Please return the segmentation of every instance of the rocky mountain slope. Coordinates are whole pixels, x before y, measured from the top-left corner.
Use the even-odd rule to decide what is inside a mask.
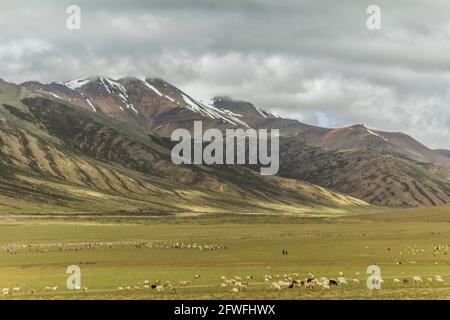
[[[192,130],[194,120],[202,120],[204,128],[232,128],[279,129],[281,134],[280,176],[303,180],[360,198],[377,205],[394,206],[432,206],[450,202],[450,159],[445,151],[430,149],[402,132],[384,132],[368,128],[362,124],[341,128],[330,129],[313,126],[267,112],[249,102],[235,100],[225,97],[217,97],[207,102],[202,102],[163,80],[127,78],[115,80],[102,77],[92,77],[61,83],[48,83],[28,82],[21,85],[25,88],[77,106],[89,113],[106,115],[110,118],[142,128],[145,132],[168,138],[173,130],[180,127]]]
[[[134,212],[290,212],[299,214],[344,213],[351,208],[368,205],[363,201],[306,182],[276,177],[263,177],[251,170],[243,167],[233,167],[175,166],[170,159],[170,149],[166,142],[149,130],[144,130],[141,117],[132,117],[138,98],[128,98],[129,108],[121,105],[116,95],[109,96],[104,92],[95,100],[89,90],[100,89],[94,84],[81,95],[66,86],[57,85],[59,92],[41,92],[30,84],[34,90],[0,81],[0,212],[61,212],[74,211],[115,212],[119,211]],[[115,117],[113,110],[123,116],[128,118]],[[88,98],[95,108],[89,108]],[[88,105],[83,106],[81,96]]]

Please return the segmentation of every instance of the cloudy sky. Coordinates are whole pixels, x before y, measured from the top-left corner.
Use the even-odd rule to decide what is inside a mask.
[[[450,3],[446,0],[385,0],[358,1],[344,0],[220,0],[144,0],[48,1],[0,0],[0,78],[15,82],[30,80],[59,81],[94,75],[113,76],[146,76],[163,78],[199,98],[224,95],[253,102],[263,108],[312,124],[330,127],[346,126],[355,123],[364,123],[370,128],[406,132],[432,148],[450,148]],[[81,30],[68,30],[66,9],[73,3],[81,8]],[[381,30],[369,30],[366,25],[368,6],[373,4],[381,7]]]

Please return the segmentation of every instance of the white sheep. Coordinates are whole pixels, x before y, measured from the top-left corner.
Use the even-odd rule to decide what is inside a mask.
[[[274,281],[271,285],[274,289],[281,290],[282,290],[281,286],[277,283],[275,282]]]
[[[285,281],[280,281],[282,280],[278,281],[278,285],[282,288],[288,288],[291,284],[291,282]]]
[[[160,293],[164,291],[164,286],[157,286],[156,289],[157,293]]]

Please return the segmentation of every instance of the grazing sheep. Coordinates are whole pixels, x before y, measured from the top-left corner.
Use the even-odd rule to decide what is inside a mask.
[[[435,281],[440,282],[444,282],[444,279],[439,275],[435,275]]]
[[[200,275],[196,274],[195,276],[194,274],[194,279],[196,279],[200,278]]]
[[[418,284],[423,282],[421,278],[422,277],[416,276],[413,277],[413,282]]]
[[[157,286],[156,289],[157,293],[165,292],[163,291],[165,290],[164,286]]]
[[[354,284],[360,284],[360,280],[356,278],[353,278],[352,281]]]
[[[278,281],[278,285],[282,288],[288,288],[292,283],[293,282],[285,281],[280,281],[282,280]]]
[[[171,293],[174,294],[178,293],[177,292],[176,288],[174,287],[171,288]]]
[[[232,280],[226,280],[225,279],[224,284],[228,286],[232,285],[234,281]]]
[[[348,284],[347,280],[343,277],[340,277],[337,279],[339,284],[342,285],[348,285]]]
[[[14,292],[12,293],[19,293],[21,289],[20,287],[14,287],[12,291]]]
[[[58,286],[55,286],[50,289],[53,291],[57,291],[58,290]]]
[[[123,291],[125,289],[122,287],[118,287],[119,292],[120,291]]]
[[[88,292],[88,288],[86,287],[84,287],[82,288],[83,292]]]
[[[237,288],[233,288],[232,287],[231,292],[235,293],[239,292],[239,289]]]
[[[338,282],[334,279],[330,279],[329,281],[329,285],[332,286],[337,286],[338,284]]]
[[[306,289],[310,290],[315,286],[315,282],[305,282],[304,285]]]
[[[279,290],[283,290],[282,289],[281,287],[278,283],[274,282],[271,284],[272,288]]]
[[[10,289],[8,288],[3,288],[2,290],[2,294],[5,296],[9,295],[10,291]]]
[[[393,280],[394,284],[396,284],[400,283],[400,279],[394,278]]]

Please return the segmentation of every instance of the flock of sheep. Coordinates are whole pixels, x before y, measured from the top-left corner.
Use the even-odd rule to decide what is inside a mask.
[[[10,244],[2,246],[1,249],[8,254],[16,254],[19,252],[27,252],[44,253],[52,251],[68,252],[73,251],[92,250],[102,248],[125,248],[130,247],[139,249],[143,248],[150,249],[156,248],[167,249],[195,249],[201,251],[209,251],[227,249],[225,247],[210,243],[202,244],[195,243],[173,242],[172,243],[165,241],[160,242],[140,241],[120,241],[116,242],[91,242],[69,243],[58,243],[36,244]]]
[[[300,280],[294,279],[290,276],[286,277],[286,276],[282,279],[271,283],[271,287],[275,289],[281,290],[284,288],[301,288],[312,289],[316,287],[325,289],[329,289],[333,286],[345,286],[351,283],[355,285],[360,285],[361,281],[355,277],[350,280],[346,279],[340,272],[340,276],[334,279],[329,279],[325,277],[316,278],[310,274],[311,277]],[[412,283],[416,285],[420,285],[424,282],[420,276],[414,276],[411,280],[405,277],[402,281],[398,278],[393,278],[392,281],[393,285],[399,284],[402,282],[405,284]],[[443,277],[439,275],[435,275],[434,277],[427,277],[426,280],[430,283],[434,281],[439,282],[444,282]],[[377,280],[380,284],[384,283],[384,279],[380,278]],[[265,277],[265,281],[269,281],[273,278]],[[357,272],[356,275],[360,275]],[[364,283],[365,286],[365,280]]]
[[[366,285],[366,279],[358,272],[348,278],[344,277],[344,272],[339,272],[335,278],[317,277],[309,272],[306,277],[300,277],[298,273],[281,274],[266,274],[261,277],[255,277],[251,275],[230,277],[222,276],[219,286],[229,292],[235,293],[248,291],[250,285],[256,289],[263,288],[278,290],[301,288],[312,290],[316,288],[328,290],[334,287],[357,286]],[[71,243],[37,244],[22,244],[6,245],[1,248],[8,254],[16,254],[20,252],[36,252],[43,253],[53,251],[72,251],[91,250],[101,248],[125,248],[129,247],[140,248],[184,249],[209,250],[221,250],[227,248],[214,244],[205,244],[178,242],[118,241],[120,242],[93,242]],[[197,274],[190,280],[177,281],[173,285],[170,281],[162,282],[158,280],[151,282],[147,280],[129,285],[117,287],[117,291],[131,291],[147,289],[157,293],[169,292],[173,294],[177,294],[177,288],[184,287],[193,289],[197,287],[195,281],[201,277]],[[431,253],[433,256],[446,255],[450,249],[450,245],[428,245],[428,247],[407,246],[399,252],[399,256],[412,256],[423,255]],[[444,278],[440,275],[422,277],[417,275],[410,278],[394,278],[389,280],[393,287],[411,284],[419,286],[423,284],[440,283],[445,282]],[[23,290],[19,287],[2,288],[2,296],[9,296],[21,294]],[[45,293],[58,291],[58,286],[48,286],[42,289]],[[29,289],[27,294],[32,295],[36,293],[36,289]],[[80,288],[79,292],[88,292],[88,287]],[[380,277],[378,280],[382,285],[385,281]],[[395,264],[402,265],[401,261],[397,259]],[[416,261],[408,261],[413,265]],[[390,252],[390,248],[385,248]]]
[[[333,287],[353,285],[360,285],[361,283],[358,277],[361,274],[357,271],[354,278],[348,279],[344,276],[343,272],[339,272],[339,276],[335,278],[317,277],[310,273],[307,278],[300,278],[298,273],[281,274],[265,274],[261,278],[257,278],[251,275],[243,276],[234,276],[229,278],[221,276],[220,288],[228,289],[231,293],[247,292],[250,285],[258,286],[268,282],[271,289],[279,290],[301,288],[312,290],[316,288],[329,290]],[[169,292],[173,294],[177,294],[177,287],[195,288],[196,286],[194,282],[200,278],[200,274],[193,275],[193,280],[183,280],[173,284],[169,281],[163,282],[159,280],[151,282],[147,280],[130,285],[117,287],[117,291],[132,291],[149,289],[157,293]],[[392,282],[394,286],[401,283],[406,284],[412,283],[416,285],[420,285],[426,282],[430,283],[434,281],[440,283],[444,282],[444,278],[438,274],[433,277],[428,277],[423,279],[419,276],[415,276],[411,279],[405,278],[403,279],[393,278]],[[22,289],[18,287],[12,288],[3,288],[2,291],[3,296],[11,296],[16,294],[20,294]],[[59,290],[57,286],[48,286],[44,288],[45,293]],[[36,289],[29,289],[27,294],[32,295],[36,294]],[[85,287],[77,291],[87,292],[89,288]],[[384,284],[384,280],[380,278],[379,282]]]

